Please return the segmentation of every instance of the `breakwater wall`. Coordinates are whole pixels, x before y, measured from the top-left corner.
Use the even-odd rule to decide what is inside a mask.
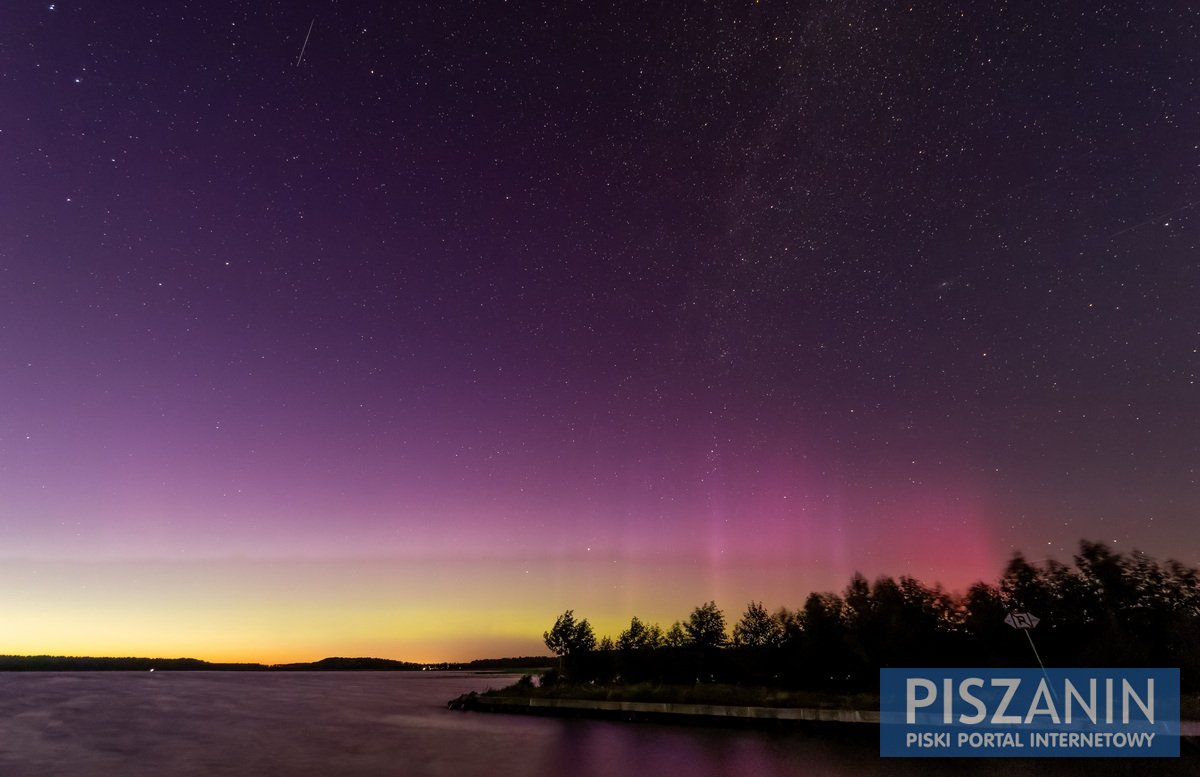
[[[874,710],[780,707],[760,707],[702,704],[491,696],[468,694],[449,702],[450,709],[557,716],[709,724],[862,724],[879,724],[879,712]]]

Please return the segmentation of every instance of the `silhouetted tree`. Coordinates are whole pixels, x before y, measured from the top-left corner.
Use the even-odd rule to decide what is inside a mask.
[[[724,646],[728,640],[726,633],[726,624],[724,614],[716,605],[714,601],[710,601],[694,609],[684,627],[688,637],[688,643],[694,647],[703,648],[715,648]]]
[[[850,692],[876,688],[878,667],[905,665],[1009,666],[1030,664],[1033,660],[1024,634],[1005,625],[1005,617],[1012,611],[1029,611],[1038,617],[1037,649],[1048,666],[1179,666],[1184,689],[1200,687],[1200,573],[1174,561],[1160,562],[1140,552],[1119,553],[1107,544],[1083,541],[1073,566],[1050,560],[1034,564],[1017,552],[1009,560],[997,585],[977,582],[961,597],[907,576],[878,578],[872,584],[856,572],[841,597],[829,592],[810,593],[799,612],[782,608],[771,616],[760,602],[751,602],[733,630],[733,650],[716,650],[728,644],[723,613],[712,600],[695,609],[685,622],[676,621],[667,632],[634,617],[615,643],[606,637],[598,647],[590,626],[567,610],[544,636],[548,647],[570,664],[572,681],[615,679],[664,682],[722,681],[787,685]]]
[[[1008,652],[1005,647],[1014,635],[1011,628],[1003,622],[1008,613],[1000,591],[996,586],[981,582],[977,582],[968,589],[964,602],[963,628],[970,645],[971,656],[963,656],[963,663],[970,665],[973,657],[978,657],[980,663],[987,665],[1005,664],[1004,657]]]
[[[678,648],[688,644],[689,638],[684,626],[680,621],[675,621],[664,635],[664,645],[668,647]]]
[[[872,606],[871,587],[865,576],[856,571],[853,575],[843,595],[845,625],[852,630],[861,630],[867,627],[871,618]]]
[[[1042,618],[1050,608],[1051,598],[1046,581],[1038,568],[1028,562],[1020,551],[1014,553],[1004,571],[999,588],[1006,607],[1009,611],[1019,610],[1032,612]]]
[[[573,610],[568,610],[558,617],[553,627],[543,635],[546,646],[561,659],[586,653],[592,651],[596,645],[596,639],[592,628],[586,619],[576,621]]]
[[[792,646],[797,644],[803,635],[803,627],[801,614],[790,610],[785,607],[780,607],[772,616],[779,625],[783,636],[782,646]]]
[[[664,637],[661,627],[656,624],[645,625],[637,616],[633,616],[630,623],[630,627],[619,635],[616,644],[617,648],[623,650],[640,650],[651,649],[661,646]]]
[[[732,642],[735,646],[744,647],[776,647],[782,644],[784,639],[783,624],[771,616],[760,602],[751,601],[741,619],[733,628]]]
[[[796,678],[800,684],[811,687],[842,687],[855,666],[860,664],[847,649],[846,632],[843,616],[843,601],[835,594],[814,592],[807,597],[800,618],[803,629],[798,655],[799,659]]]

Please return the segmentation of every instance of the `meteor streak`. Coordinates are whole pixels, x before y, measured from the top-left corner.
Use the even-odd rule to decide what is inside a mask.
[[[297,60],[296,67],[300,65],[306,49],[315,21],[315,16],[310,24],[299,55]]]

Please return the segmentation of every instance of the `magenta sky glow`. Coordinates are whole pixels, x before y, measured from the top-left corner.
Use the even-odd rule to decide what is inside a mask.
[[[852,573],[910,575],[956,588],[997,575],[1012,551],[1067,559],[1083,537],[1198,564],[1200,305],[1196,13],[1056,4],[1054,8],[861,7],[853,4],[487,9],[450,3],[278,5],[229,0],[196,7],[61,3],[14,8],[0,43],[0,357],[0,555],[6,611],[16,612],[0,652],[143,653],[277,661],[356,653],[426,660],[541,651],[540,633],[567,606],[614,633],[632,614],[669,623],[712,597],[735,616],[751,598],[796,608],[811,589],[840,589]]]

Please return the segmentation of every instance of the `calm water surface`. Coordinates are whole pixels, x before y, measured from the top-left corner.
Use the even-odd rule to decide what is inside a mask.
[[[0,774],[4,777],[110,777],[224,775],[353,777],[359,775],[529,775],[540,777],[607,775],[753,775],[815,775],[886,774],[890,776],[946,774],[1200,774],[1200,760],[1193,756],[1182,761],[880,761],[874,730],[865,736],[819,736],[793,731],[755,731],[453,712],[445,708],[446,701],[466,691],[507,685],[514,677],[465,673],[110,673],[96,673],[0,673]]]

